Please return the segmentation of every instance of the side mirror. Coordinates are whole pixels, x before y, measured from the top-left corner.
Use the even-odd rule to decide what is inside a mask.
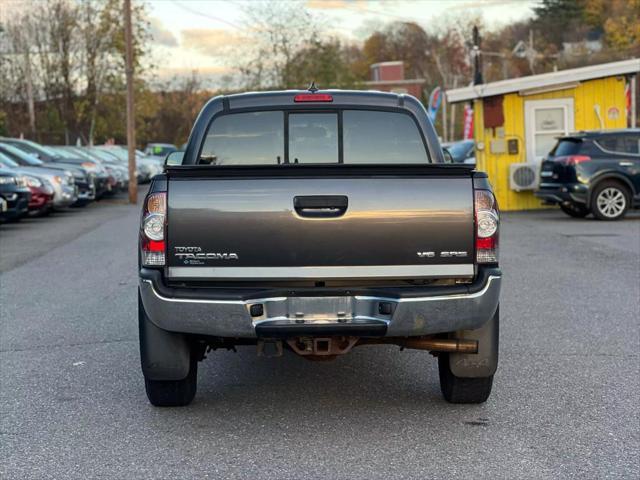
[[[449,164],[453,164],[454,162],[454,160],[451,154],[447,148],[443,148],[444,159],[445,163]]]
[[[185,151],[174,151],[172,152],[166,156],[164,164],[168,166],[177,165],[182,165],[184,155]]]

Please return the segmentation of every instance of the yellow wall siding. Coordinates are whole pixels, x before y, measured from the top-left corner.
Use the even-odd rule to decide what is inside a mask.
[[[518,154],[491,154],[490,149],[490,142],[497,138],[494,129],[485,129],[483,122],[483,102],[481,98],[474,102],[474,114],[477,168],[488,173],[501,209],[506,210],[521,210],[543,208],[541,203],[531,191],[515,192],[509,186],[510,164],[518,162],[526,162],[525,101],[566,98],[574,98],[574,116],[575,130],[601,129],[594,107],[598,103],[605,129],[623,128],[627,125],[624,94],[625,81],[621,78],[610,77],[584,82],[573,88],[533,95],[521,96],[517,93],[506,94],[503,101],[504,117],[504,140],[518,139]],[[609,119],[607,114],[609,107],[617,107],[619,111],[619,119]]]

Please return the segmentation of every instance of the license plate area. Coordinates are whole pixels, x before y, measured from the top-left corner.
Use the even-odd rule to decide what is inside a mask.
[[[255,312],[252,319],[254,326],[267,322],[277,322],[281,324],[316,325],[343,325],[361,321],[376,320],[388,321],[392,315],[392,311],[380,313],[378,309],[379,302],[370,300],[362,300],[355,296],[321,296],[317,297],[284,297],[260,300],[248,305],[249,312]],[[256,304],[260,305],[260,309],[255,309]],[[257,311],[261,314],[256,316]]]
[[[287,301],[287,318],[294,320],[302,320],[306,323],[341,323],[353,319],[353,297],[290,297]]]

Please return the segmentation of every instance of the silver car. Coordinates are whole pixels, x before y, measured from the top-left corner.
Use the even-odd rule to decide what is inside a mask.
[[[33,167],[21,166],[0,151],[0,169],[7,170],[20,174],[34,176],[45,180],[50,183],[54,190],[53,208],[62,208],[70,206],[78,200],[78,196],[73,174],[65,170],[53,169],[42,167]]]

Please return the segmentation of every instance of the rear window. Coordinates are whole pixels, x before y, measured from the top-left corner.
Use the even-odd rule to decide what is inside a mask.
[[[429,160],[423,139],[417,125],[411,116],[404,113],[366,110],[297,112],[271,111],[227,114],[218,117],[210,124],[200,155],[199,163],[214,165],[257,165],[302,164],[428,164]]]
[[[289,161],[295,163],[309,164],[338,163],[339,159],[338,132],[338,115],[334,113],[290,113],[289,118]]]
[[[166,145],[153,145],[146,148],[146,153],[155,156],[165,156],[172,152],[177,150],[175,147]]]
[[[582,145],[582,141],[577,139],[561,139],[555,147],[551,152],[551,155],[556,156],[561,156],[574,155],[578,154]]]
[[[423,164],[428,162],[425,146],[417,126],[411,117],[407,114],[392,112],[360,111],[344,111],[343,116],[344,156],[344,164]]]
[[[208,163],[212,165],[274,165],[280,163],[284,158],[284,113],[279,111],[271,112],[256,112],[231,114],[217,117],[209,128],[200,157],[200,163]]]

